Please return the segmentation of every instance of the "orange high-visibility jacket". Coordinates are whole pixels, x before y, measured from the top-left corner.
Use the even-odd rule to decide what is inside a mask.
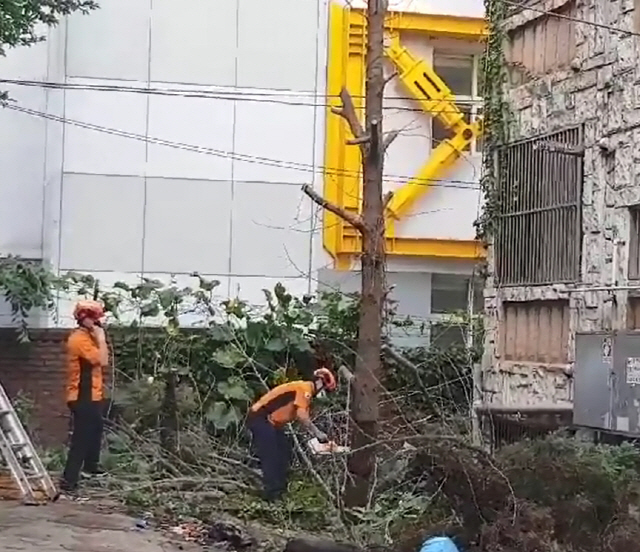
[[[101,366],[99,348],[89,331],[83,328],[79,328],[72,331],[67,341],[66,347],[67,351],[67,402],[73,402],[78,401],[82,402],[101,401],[103,397],[103,366]]]
[[[251,406],[250,411],[250,415],[255,415],[266,416],[273,425],[278,427],[286,424],[296,419],[303,421],[309,419],[309,412],[311,400],[315,390],[313,382],[307,381],[295,381],[280,385],[270,390]]]

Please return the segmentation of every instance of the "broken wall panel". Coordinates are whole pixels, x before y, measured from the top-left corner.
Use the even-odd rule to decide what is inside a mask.
[[[525,82],[533,78],[555,71],[569,69],[576,53],[575,22],[576,5],[575,1],[569,1],[551,11],[549,15],[543,15],[538,13],[538,17],[524,22],[509,31],[505,49],[505,53],[509,66],[512,83]]]
[[[503,302],[503,316],[499,323],[498,329],[501,345],[500,355],[504,360],[511,361],[536,362],[550,364],[564,364],[568,362],[569,313],[569,302],[565,300],[548,300],[546,301],[511,302]]]

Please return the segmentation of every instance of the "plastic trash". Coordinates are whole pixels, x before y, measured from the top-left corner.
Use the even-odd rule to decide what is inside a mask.
[[[444,537],[433,537],[425,541],[420,550],[420,552],[460,552],[460,550],[450,538],[442,536]]]

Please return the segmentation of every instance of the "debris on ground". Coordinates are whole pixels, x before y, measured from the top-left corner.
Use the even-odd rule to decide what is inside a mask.
[[[206,546],[216,545],[220,548],[235,551],[240,551],[248,549],[256,545],[256,540],[239,526],[228,522],[219,521],[209,524],[199,521],[188,521],[172,527],[170,531],[187,541]]]

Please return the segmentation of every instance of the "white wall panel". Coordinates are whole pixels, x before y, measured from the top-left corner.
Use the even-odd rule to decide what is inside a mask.
[[[319,6],[323,7],[326,3],[322,0],[272,0],[268,2],[261,0],[238,0],[239,9],[238,72],[238,86],[245,87],[307,91],[314,90],[316,71],[315,61],[318,38],[325,31],[319,28]]]
[[[153,0],[151,43],[151,80],[179,83],[218,85],[235,85],[235,54],[237,30],[236,19],[237,5],[235,0]]]
[[[177,179],[160,179],[148,178],[147,185],[146,223],[144,247],[144,272],[190,273],[194,271],[212,274],[227,274],[229,268],[231,205],[231,183]]]
[[[38,117],[6,109],[0,109],[0,254],[10,253],[30,257],[41,256],[42,212],[44,173],[44,152],[46,121]],[[47,76],[47,44],[41,43],[29,48],[24,47],[8,50],[6,57],[0,57],[0,73],[3,78],[13,79],[44,80]],[[12,85],[1,85],[0,90],[7,91],[18,106],[42,112],[46,110],[46,91],[42,89]],[[45,35],[47,29],[41,29]]]
[[[452,171],[446,174],[443,180],[434,182],[420,200],[416,202],[412,210],[398,222],[396,227],[399,235],[408,236],[427,236],[431,238],[473,240],[476,234],[473,223],[481,214],[482,198],[478,183],[481,166],[481,155],[466,157],[459,161]]]
[[[65,130],[65,147],[64,168],[65,172],[120,175],[143,175],[145,167],[147,103],[148,99],[145,94],[121,92],[86,90],[67,90],[65,94],[66,119],[126,132],[139,136],[140,140],[88,129],[68,124]],[[72,79],[72,83],[82,84],[87,82],[80,79]],[[103,84],[114,85],[118,81],[109,81]],[[95,85],[100,85],[101,81],[89,81]]]
[[[389,0],[389,10],[419,13],[445,15],[461,17],[469,17],[480,18],[484,17],[484,0],[457,0],[453,1],[447,0]],[[361,8],[366,7],[366,0],[343,0],[343,2],[348,4],[355,8]]]
[[[45,79],[47,75],[48,59],[48,44],[45,42],[41,42],[28,47],[20,47],[7,50],[6,57],[0,57],[0,67],[2,78],[9,79],[24,79],[26,80]],[[40,27],[37,32],[41,33],[46,36],[48,34],[47,29]],[[8,90],[10,89],[3,84],[3,90]],[[13,91],[11,95],[15,98]]]
[[[100,8],[87,15],[77,13],[69,17],[68,28],[67,67],[67,75],[73,77],[89,77],[93,78],[129,80],[146,82],[148,78],[149,58],[149,24],[151,0],[101,0]]]
[[[0,109],[0,253],[10,253],[34,258],[41,256],[42,240],[42,217],[45,155],[44,150],[46,126],[45,120],[34,116],[7,109]],[[33,88],[18,90],[10,89],[11,96],[18,101],[20,106],[43,111],[46,105],[44,91]]]
[[[231,273],[239,275],[261,275],[279,277],[306,277],[309,271],[310,247],[310,213],[308,200],[302,193],[299,187],[294,185],[239,182],[235,183],[232,222],[232,252]]]
[[[197,151],[149,142],[147,176],[153,176],[218,180],[227,181],[231,180],[233,140],[233,100],[160,95],[152,95],[149,99],[149,137],[203,148]],[[212,149],[223,153],[205,152],[206,149]]]
[[[230,297],[238,298],[252,305],[261,305],[265,304],[265,296],[262,290],[265,289],[272,291],[277,283],[281,283],[286,288],[288,292],[299,297],[308,293],[309,284],[309,280],[303,277],[299,278],[277,278],[255,277],[232,277],[230,284]]]
[[[121,177],[97,175],[65,174],[63,182],[61,224],[61,250],[60,270],[140,272],[142,268],[144,193],[144,179],[140,177]]]
[[[282,96],[268,98],[261,95],[243,95],[243,100],[237,102],[236,125],[236,153],[241,154],[235,162],[234,173],[235,180],[287,182],[305,183],[310,182],[313,175],[312,165],[314,157],[314,109],[312,100],[300,97]],[[305,102],[305,105],[290,105]],[[317,160],[318,165],[322,165],[322,160]]]
[[[57,268],[59,261],[60,204],[62,183],[62,176],[64,123],[50,120],[46,124],[45,173],[43,207],[43,223],[42,241],[43,257],[53,264]],[[64,91],[60,90],[48,90],[47,112],[58,117],[64,117]]]

